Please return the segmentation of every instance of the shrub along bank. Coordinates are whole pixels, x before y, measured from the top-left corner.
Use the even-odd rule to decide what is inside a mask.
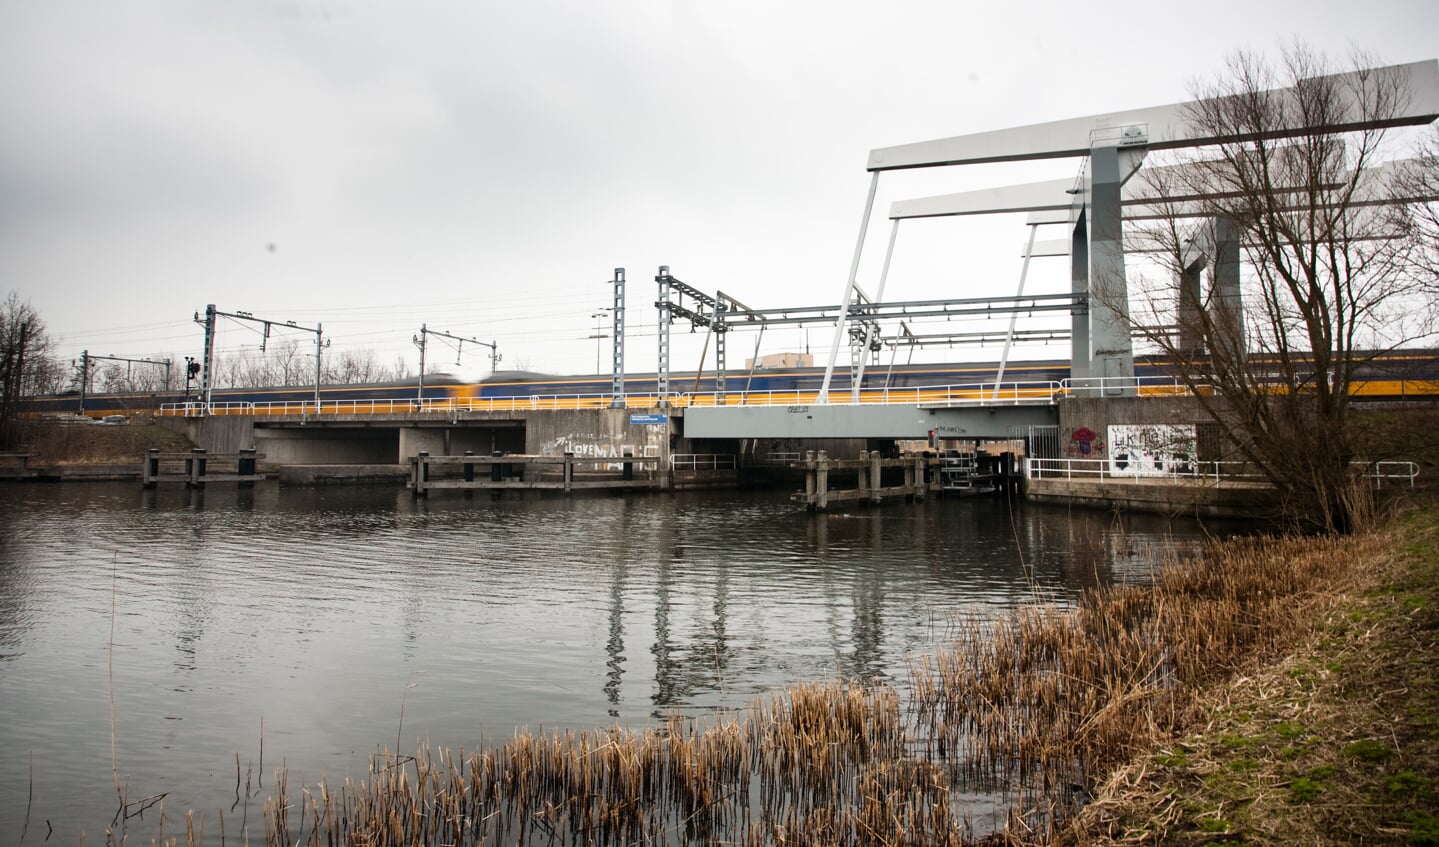
[[[1341,545],[1349,549],[1343,571],[1295,610],[1292,646],[1270,661],[1257,661],[1230,680],[1196,692],[1189,717],[1173,734],[1156,735],[1150,747],[1114,773],[1066,832],[1064,840],[1072,844],[1439,845],[1439,557],[1439,514],[1430,503],[1370,537]]]

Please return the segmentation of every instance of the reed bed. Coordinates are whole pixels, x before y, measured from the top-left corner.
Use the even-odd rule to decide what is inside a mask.
[[[657,727],[540,734],[522,730],[496,749],[471,753],[426,747],[409,757],[387,752],[375,757],[366,779],[304,787],[294,796],[279,772],[263,812],[267,845],[594,845],[773,844],[910,846],[1039,841],[1054,835],[1110,770],[1186,719],[1193,692],[1229,675],[1278,646],[1305,612],[1305,598],[1356,568],[1373,552],[1373,539],[1265,539],[1216,544],[1199,557],[1158,568],[1152,586],[1091,590],[1071,609],[1037,604],[996,620],[971,617],[957,621],[952,646],[913,662],[904,699],[896,688],[836,681],[803,683],[739,712],[695,721],[676,717]],[[973,825],[975,793],[1004,798],[999,834]]]

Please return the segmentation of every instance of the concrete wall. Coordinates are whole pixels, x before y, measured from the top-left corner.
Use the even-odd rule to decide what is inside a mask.
[[[1116,425],[1192,424],[1201,430],[1201,460],[1211,460],[1221,457],[1203,454],[1211,451],[1205,448],[1203,432],[1213,426],[1212,419],[1193,397],[1129,397],[1125,398],[1067,398],[1059,402],[1059,438],[1061,453],[1064,458],[1109,459],[1108,426]],[[1097,437],[1084,439],[1085,430]]]
[[[636,410],[605,409],[601,410],[574,410],[531,413],[527,416],[525,453],[549,455],[571,452],[580,457],[621,457],[627,450],[635,456],[669,457],[668,426],[664,424],[631,424],[630,417]]]
[[[422,428],[406,427],[398,430],[398,451],[394,460],[402,462],[407,461],[420,452],[427,452],[432,455],[451,455],[448,446],[448,430],[436,428]]]
[[[254,429],[256,450],[264,456],[263,462],[267,465],[330,465],[339,464],[368,465],[397,463],[399,437],[393,429],[355,429],[328,427],[298,428],[261,428]]]
[[[186,434],[195,444],[217,453],[232,453],[252,446],[265,455],[267,465],[301,464],[365,465],[405,463],[422,449],[434,455],[460,455],[467,451],[487,455],[493,451],[552,455],[570,452],[582,457],[616,457],[615,469],[622,467],[618,460],[627,451],[638,457],[658,457],[668,462],[670,424],[663,410],[650,410],[649,414],[662,416],[660,424],[631,423],[640,410],[599,409],[494,413],[463,413],[456,417],[429,415],[363,416],[339,415],[307,420],[227,416],[158,419],[167,427]]]
[[[235,453],[242,449],[254,447],[254,418],[247,416],[209,416],[202,418],[188,418],[165,416],[158,416],[153,419],[157,425],[183,434],[197,446],[213,453]]]

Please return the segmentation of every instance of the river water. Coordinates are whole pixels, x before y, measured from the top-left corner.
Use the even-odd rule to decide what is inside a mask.
[[[1203,530],[1190,522],[1045,507],[980,496],[812,515],[777,492],[709,492],[618,496],[442,493],[421,501],[396,488],[278,488],[142,491],[134,484],[0,486],[0,831],[28,843],[99,844],[119,805],[116,778],[128,802],[162,794],[165,833],[182,833],[185,808],[205,814],[211,834],[222,810],[234,837],[246,809],[235,808],[237,772],[268,787],[274,768],[286,764],[291,788],[364,775],[370,756],[384,749],[412,752],[419,743],[469,751],[501,741],[516,730],[642,726],[660,716],[738,707],[796,681],[845,677],[905,684],[908,657],[933,651],[959,613],[995,614],[1037,596],[1066,602],[1087,585],[1144,578],[1169,550],[1194,547]],[[159,803],[124,831],[148,843],[162,825]],[[253,835],[259,803],[247,809]]]

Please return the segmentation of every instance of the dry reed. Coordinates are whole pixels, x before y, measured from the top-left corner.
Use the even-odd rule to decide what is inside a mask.
[[[413,845],[670,844],[943,845],[977,843],[969,821],[974,794],[992,792],[1008,800],[1002,833],[978,838],[1021,841],[1054,832],[1113,767],[1182,719],[1188,694],[1273,648],[1274,633],[1285,632],[1311,587],[1341,578],[1362,550],[1362,539],[1264,539],[1232,541],[1158,571],[1153,586],[1089,590],[1072,609],[1037,604],[997,620],[963,619],[957,623],[952,646],[913,663],[905,707],[896,688],[840,682],[804,682],[743,712],[694,722],[677,717],[658,727],[538,734],[522,730],[496,749],[473,753],[423,747],[413,756],[377,755],[365,780],[305,787],[293,798],[281,767],[263,811],[268,845]],[[187,838],[192,844],[204,821],[187,818]]]

